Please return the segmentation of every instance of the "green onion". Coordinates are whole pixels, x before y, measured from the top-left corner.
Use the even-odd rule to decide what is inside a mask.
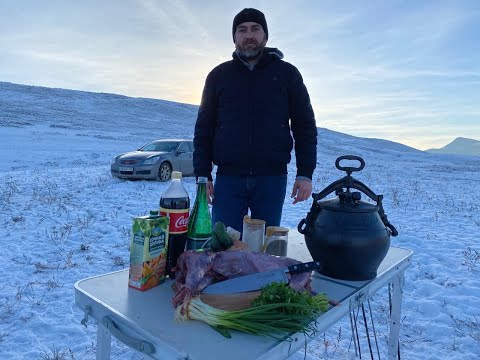
[[[281,283],[274,283],[263,288],[259,297],[254,300],[250,308],[232,311],[218,309],[205,303],[197,296],[187,300],[177,308],[175,316],[178,321],[191,320],[197,320],[205,322],[226,337],[230,337],[229,330],[238,330],[249,334],[269,336],[278,339],[290,338],[291,333],[302,332],[309,336],[316,335],[316,320],[320,314],[328,309],[328,298],[322,294],[312,296],[306,292],[300,293]]]

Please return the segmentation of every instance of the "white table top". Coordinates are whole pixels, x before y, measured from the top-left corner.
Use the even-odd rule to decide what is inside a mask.
[[[283,359],[304,346],[304,334],[293,334],[293,342],[282,342],[266,337],[254,336],[232,331],[232,339],[227,339],[205,324],[197,321],[175,322],[174,311],[171,300],[174,293],[171,287],[172,281],[168,280],[164,283],[146,292],[142,292],[128,287],[128,269],[78,281],[75,285],[75,299],[77,306],[84,310],[88,304],[91,308],[91,316],[99,321],[106,315],[110,315],[123,331],[137,338],[152,342],[156,349],[154,358],[163,359],[189,359],[194,360],[224,358],[231,360],[258,359]],[[406,268],[411,260],[412,250],[391,247],[379,268],[377,278],[369,281],[339,281],[316,274],[312,277],[312,286],[316,291],[326,293],[329,299],[338,301],[342,304],[331,309],[320,317],[318,323],[319,335],[348,313],[351,301],[360,295],[372,294],[388,282],[390,278]],[[307,256],[298,260],[309,261]]]

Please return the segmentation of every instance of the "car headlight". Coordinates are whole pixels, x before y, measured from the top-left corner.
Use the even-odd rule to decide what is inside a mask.
[[[158,161],[159,157],[160,156],[154,156],[156,157],[152,157],[147,159],[142,163],[145,165],[150,165],[154,164]]]

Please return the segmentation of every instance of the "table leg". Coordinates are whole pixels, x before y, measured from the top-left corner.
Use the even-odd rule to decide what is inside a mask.
[[[391,360],[397,359],[399,340],[400,323],[401,309],[402,298],[404,279],[404,272],[402,271],[401,273],[393,278],[391,284],[393,289],[392,296],[392,303],[390,325],[390,330],[388,346],[388,359]]]
[[[98,322],[97,335],[96,360],[110,360],[111,344],[111,335],[108,329],[100,322]]]

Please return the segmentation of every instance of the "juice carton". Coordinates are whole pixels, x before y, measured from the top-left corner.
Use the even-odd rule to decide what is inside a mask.
[[[144,291],[159,285],[165,278],[168,238],[169,218],[165,216],[159,216],[157,212],[152,211],[149,216],[137,217],[133,219],[132,231],[132,235],[130,243],[130,257],[129,286]]]

